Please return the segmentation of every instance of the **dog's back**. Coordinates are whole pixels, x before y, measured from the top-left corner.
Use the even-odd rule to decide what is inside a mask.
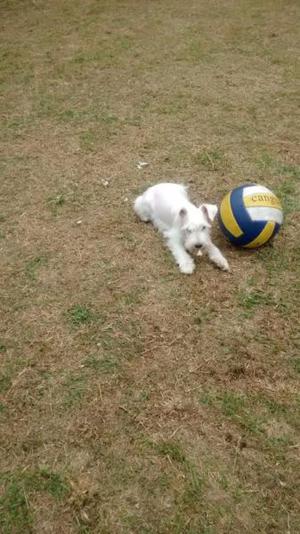
[[[144,194],[144,198],[151,210],[151,219],[156,226],[161,226],[161,222],[165,226],[170,227],[174,225],[175,218],[177,217],[180,210],[182,208],[189,202],[188,199],[186,189],[183,185],[172,183],[163,183],[150,187]]]

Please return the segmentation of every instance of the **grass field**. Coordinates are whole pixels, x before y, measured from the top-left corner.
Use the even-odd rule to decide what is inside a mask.
[[[0,423],[0,534],[241,534],[295,534],[300,532],[299,477],[300,418],[299,407],[300,338],[299,334],[300,188],[297,106],[299,3],[295,0],[1,0],[1,36],[1,150],[0,240],[1,252]],[[131,201],[148,185],[164,180],[188,182],[193,200],[218,202],[230,188],[249,180],[269,185],[281,198],[285,212],[285,225],[274,245],[251,253],[232,249],[215,227],[214,238],[228,259],[232,272],[223,274],[203,259],[192,276],[181,275],[154,229],[135,220]],[[136,168],[139,159],[150,163],[143,170]]]

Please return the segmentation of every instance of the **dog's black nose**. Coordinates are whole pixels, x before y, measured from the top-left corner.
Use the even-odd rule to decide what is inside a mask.
[[[195,248],[200,249],[202,248],[202,244],[197,244],[196,243]]]

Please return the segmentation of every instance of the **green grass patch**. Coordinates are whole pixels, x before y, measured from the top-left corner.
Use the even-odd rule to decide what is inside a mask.
[[[98,357],[94,355],[90,355],[89,357],[85,359],[83,363],[84,367],[106,374],[114,373],[118,370],[119,366],[119,364],[117,360],[109,357],[103,358]]]
[[[140,392],[138,399],[139,402],[147,402],[150,398],[150,393],[148,391],[144,391],[144,390]]]
[[[232,420],[239,425],[242,429],[251,433],[258,434],[262,432],[262,421],[259,416],[257,416],[254,410],[252,410],[248,400],[245,396],[230,392],[219,393],[205,392],[200,397],[200,401],[202,404],[216,408],[226,417]]]
[[[35,471],[24,471],[20,473],[8,473],[0,474],[0,527],[3,534],[23,533],[28,533],[32,532],[33,522],[33,513],[30,504],[30,498],[35,493],[39,493],[46,492],[57,501],[60,501],[66,497],[70,490],[69,486],[65,479],[59,474],[55,472],[51,472],[48,468],[42,468]]]
[[[67,311],[67,316],[72,325],[78,327],[84,324],[86,324],[91,323],[94,319],[95,321],[95,315],[88,307],[80,305],[75,305]]]
[[[85,152],[95,152],[99,147],[103,140],[104,139],[109,139],[120,131],[120,125],[116,128],[117,119],[106,117],[106,119],[102,121],[102,125],[96,124],[87,129],[79,134],[79,141],[81,149]]]
[[[184,505],[193,508],[194,505],[199,503],[199,501],[203,496],[203,492],[205,484],[204,476],[202,476],[190,461],[186,466],[186,471],[187,483],[184,489],[183,495],[181,500]]]
[[[4,124],[3,130],[0,134],[2,134],[3,136],[4,131],[7,137],[7,135],[11,138],[17,138],[21,136],[26,127],[32,124],[32,116],[18,116],[6,121]]]
[[[66,202],[66,198],[65,194],[61,193],[51,197],[49,197],[47,201],[48,204],[53,213],[56,215],[60,209],[64,206]]]
[[[284,213],[287,215],[296,211],[299,211],[300,207],[300,166],[296,164],[279,161],[274,158],[267,153],[263,153],[257,161],[257,166],[262,173],[267,173],[273,176],[278,176],[282,179],[276,189],[276,193],[282,202]]]
[[[173,115],[175,116],[180,114],[183,112],[187,113],[186,112],[187,108],[186,102],[185,95],[181,94],[177,95],[173,95],[172,99],[166,100],[168,101],[163,102],[157,107],[155,107],[155,112],[156,110],[159,114],[166,115]]]
[[[51,472],[48,468],[40,468],[37,472],[30,474],[26,474],[26,485],[29,491],[33,491],[46,492],[54,498],[54,499],[59,501],[65,497],[69,491],[69,487],[64,478],[60,474],[55,472]]]
[[[216,315],[215,311],[212,309],[208,308],[201,310],[201,312],[196,312],[198,313],[194,318],[193,320],[196,327],[200,328],[200,329],[213,319]]]
[[[111,36],[110,39],[104,39],[100,41],[97,38],[97,46],[91,46],[87,48],[83,48],[79,51],[65,64],[64,68],[68,70],[72,69],[72,64],[76,67],[81,66],[81,67],[90,68],[90,65],[96,64],[98,68],[109,66],[122,66],[122,57],[127,55],[134,45],[134,39],[129,36],[120,35],[116,34]]]
[[[37,273],[39,269],[47,264],[47,258],[44,256],[38,256],[33,258],[29,261],[27,263],[25,266],[25,272],[28,278],[32,280],[32,281],[36,280],[37,277]]]
[[[129,307],[133,307],[141,303],[145,294],[145,288],[141,287],[137,287],[132,289],[126,293],[120,296],[119,301],[120,305],[125,308]]]
[[[205,149],[200,152],[196,153],[193,158],[195,164],[203,167],[209,171],[216,171],[227,167],[228,163],[226,159],[222,150],[215,148],[217,149]]]
[[[10,387],[12,382],[12,373],[8,371],[2,371],[0,374],[0,393],[2,394],[6,392]]]
[[[187,456],[178,442],[174,441],[163,441],[154,445],[154,449],[160,456],[167,457],[171,462],[175,462],[180,466],[184,473],[186,482],[180,500],[180,506],[193,506],[198,503],[202,495],[205,483],[205,479],[204,475],[200,474],[199,471],[191,460]]]
[[[241,307],[243,307],[246,311],[246,316],[251,317],[255,313],[255,309],[259,306],[269,306],[273,304],[273,300],[271,296],[263,291],[252,289],[240,290],[238,294],[238,301]]]
[[[285,179],[277,189],[277,193],[279,197],[282,202],[283,208],[286,215],[300,210],[300,194],[299,189],[300,175],[299,173],[297,177],[293,175],[291,179]]]
[[[128,314],[125,321],[124,304],[121,300],[117,308],[120,315],[120,319],[116,319],[113,326],[111,325],[103,329],[103,331],[96,335],[94,339],[96,344],[101,348],[105,355],[105,358],[121,363],[125,360],[130,360],[139,356],[144,349],[143,334],[140,323],[133,319]]]
[[[295,372],[299,374],[300,372],[300,357],[295,357],[291,359],[291,364]]]
[[[271,276],[276,275],[284,271],[289,268],[289,264],[291,257],[295,251],[288,251],[280,249],[276,247],[270,246],[266,246],[258,249],[257,254],[258,259],[262,261],[266,269]],[[270,281],[272,282],[272,277]]]
[[[95,124],[114,125],[120,122],[119,118],[115,115],[106,110],[100,110],[92,106],[87,108],[81,109],[74,109],[70,108],[62,110],[57,112],[57,117],[60,121],[69,123],[68,122],[76,124],[86,123],[87,121]]]
[[[260,170],[264,172],[267,171],[271,172],[273,174],[278,174],[285,177],[290,178],[294,178],[298,180],[300,177],[300,166],[296,164],[283,162],[276,159],[269,154],[264,152],[257,161],[257,165]]]
[[[22,533],[20,532],[29,533],[33,531],[31,529],[33,521],[32,513],[29,506],[24,486],[19,480],[12,479],[4,486],[4,494],[1,490],[0,503],[0,523],[1,531],[5,534]],[[3,483],[0,477],[0,488]]]
[[[18,376],[19,373],[23,373],[28,367],[28,359],[23,358],[15,356],[15,357],[11,359],[7,359],[2,357],[0,373],[0,394],[5,393],[11,386],[13,382]]]
[[[77,404],[81,402],[86,392],[87,388],[87,378],[83,375],[72,375],[66,379],[63,385],[64,395],[64,401],[63,403],[65,407],[70,408]]]
[[[79,195],[78,192],[75,187],[75,189],[70,189],[63,191],[58,192],[50,196],[46,200],[46,206],[51,212],[54,216],[65,215],[66,210],[68,207],[69,212],[72,211],[73,215],[78,208],[82,209],[82,206],[87,202],[87,197],[82,195],[82,191]],[[64,181],[66,177],[62,176],[62,181]]]
[[[293,308],[295,303],[293,296],[289,296],[284,288],[280,291],[277,290],[279,285],[278,280],[272,278],[272,271],[269,267],[269,271],[271,276],[269,283],[269,290],[265,291],[254,287],[247,287],[238,291],[237,298],[240,306],[243,310],[243,316],[247,318],[253,317],[258,308],[266,309],[271,307],[282,314],[288,314]]]
[[[73,63],[78,65],[82,65],[86,64],[95,63],[103,65],[109,64],[116,60],[116,53],[112,50],[107,50],[103,49],[97,51],[85,52],[77,53],[72,59],[69,63],[69,65]]]
[[[243,430],[248,433],[264,439],[266,443],[265,427],[269,422],[271,417],[278,421],[283,420],[294,428],[298,427],[298,415],[299,407],[296,398],[288,405],[280,403],[275,400],[262,395],[245,395],[234,392],[226,391],[224,392],[204,391],[201,395],[199,399],[202,404],[215,409],[221,414],[235,423]]]
[[[161,442],[155,447],[158,453],[162,456],[166,456],[170,458],[171,460],[184,464],[186,461],[186,457],[179,444],[175,442],[165,441],[167,442]]]
[[[96,149],[96,145],[98,138],[97,134],[96,133],[93,129],[90,129],[80,134],[80,145],[82,149],[83,150],[89,152],[93,151]]]
[[[176,57],[176,61],[185,61],[189,63],[195,64],[204,63],[205,67],[209,63],[215,61],[215,55],[218,50],[213,44],[208,42],[206,38],[201,39],[202,30],[200,31],[195,28],[189,30],[186,36],[187,43],[181,49]]]

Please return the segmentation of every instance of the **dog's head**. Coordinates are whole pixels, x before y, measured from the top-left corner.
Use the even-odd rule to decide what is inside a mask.
[[[210,231],[211,225],[217,213],[218,209],[216,205],[208,204],[203,204],[198,208],[195,207],[191,208],[182,208],[179,212],[179,223],[182,233],[184,246],[190,253],[195,249],[200,249],[209,243],[210,237]]]

